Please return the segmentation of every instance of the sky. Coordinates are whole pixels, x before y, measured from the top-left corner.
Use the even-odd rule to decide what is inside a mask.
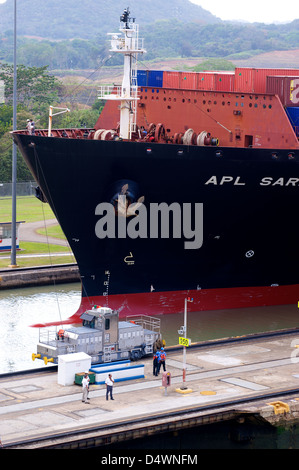
[[[190,0],[192,3],[197,4],[210,12],[214,15],[223,20],[243,20],[251,22],[273,23],[278,22],[289,22],[299,18],[299,0],[288,0],[284,2],[281,0],[251,0],[247,1],[239,0]]]

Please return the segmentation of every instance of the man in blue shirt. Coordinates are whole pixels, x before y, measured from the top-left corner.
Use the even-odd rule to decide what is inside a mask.
[[[165,365],[166,357],[166,353],[163,347],[162,347],[160,351],[158,351],[158,366],[157,375],[158,375],[160,371],[161,365],[163,365],[163,370],[166,371],[166,363]]]

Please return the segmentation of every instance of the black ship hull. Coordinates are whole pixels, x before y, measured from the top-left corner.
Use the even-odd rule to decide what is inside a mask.
[[[299,183],[299,151],[241,148],[201,147],[154,143],[101,141],[31,136],[16,132],[13,136],[28,166],[55,214],[67,238],[78,264],[82,281],[82,304],[72,321],[85,309],[94,304],[120,309],[120,316],[135,313],[156,314],[182,311],[186,295],[194,298],[189,308],[194,311],[263,305],[297,303],[299,293],[297,214]],[[127,216],[124,223],[120,215],[115,215],[115,225],[109,228],[104,224],[102,203],[117,205],[117,196],[126,188],[126,202],[133,204],[142,196],[144,216],[139,223],[135,216]],[[153,230],[152,208],[162,203],[167,209],[181,209],[181,225],[175,229],[173,212],[169,210],[163,215],[168,217],[168,232],[163,232],[163,216]],[[102,239],[103,233],[106,229],[108,235]]]

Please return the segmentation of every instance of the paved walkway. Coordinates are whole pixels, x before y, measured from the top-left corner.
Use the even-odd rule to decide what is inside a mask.
[[[167,369],[171,374],[171,384],[166,393],[161,381],[161,374],[157,378],[152,375],[152,358],[140,361],[145,367],[145,378],[126,382],[116,382],[114,386],[114,401],[105,401],[105,385],[91,385],[90,404],[81,403],[81,387],[77,385],[66,386],[58,385],[58,373],[14,376],[0,379],[0,434],[3,444],[24,439],[32,439],[61,432],[79,430],[89,426],[107,426],[113,423],[123,424],[128,420],[138,420],[159,415],[161,419],[172,411],[194,409],[203,405],[229,401],[233,398],[241,398],[260,393],[266,393],[283,389],[299,387],[298,362],[295,357],[298,351],[295,347],[299,340],[299,334],[242,343],[209,347],[187,351],[187,371],[186,384],[189,388],[189,393],[179,393],[182,383],[182,373],[183,365],[181,352],[170,352],[167,357]],[[269,408],[271,413],[275,412],[267,399],[260,406]],[[114,378],[117,379],[117,372],[113,372]],[[252,403],[248,409],[253,409]],[[38,366],[43,364],[40,360]]]
[[[68,242],[65,240],[52,237],[48,237],[44,235],[37,233],[37,229],[43,229],[53,225],[58,225],[58,221],[55,219],[50,219],[43,222],[42,221],[32,222],[27,222],[20,225],[19,233],[20,241],[44,243],[48,244],[47,243],[64,246],[68,246]]]

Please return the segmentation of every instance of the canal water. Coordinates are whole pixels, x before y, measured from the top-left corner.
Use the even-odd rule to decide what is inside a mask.
[[[32,353],[36,352],[36,347],[39,337],[39,329],[30,326],[34,324],[67,319],[76,311],[80,304],[81,294],[80,283],[74,283],[54,286],[47,286],[0,291],[0,374],[43,367],[44,363],[40,360],[32,361]],[[240,309],[223,310],[200,312],[188,312],[187,325],[187,336],[193,342],[268,331],[295,327],[299,326],[299,310],[297,305],[288,305],[284,306],[262,307]],[[182,313],[158,316],[161,320],[161,331],[167,346],[178,344],[178,329],[184,324],[183,305],[182,306]]]
[[[36,346],[39,336],[39,329],[31,327],[32,324],[68,319],[79,307],[81,296],[80,283],[62,285],[16,289],[0,291],[0,374],[46,367],[41,360],[32,361],[32,353],[36,351]],[[117,449],[170,449],[183,451],[185,449],[264,449],[299,449],[299,426],[297,422],[285,427],[273,427],[264,423],[247,421],[243,424],[232,421],[206,426],[194,427],[190,429],[155,435],[146,438],[117,444]],[[280,306],[200,312],[188,312],[187,335],[193,342],[288,328],[299,327],[299,311],[297,305]],[[160,316],[162,334],[168,346],[178,344],[178,329],[184,324],[183,313]],[[113,451],[116,446],[108,445],[105,449]]]

